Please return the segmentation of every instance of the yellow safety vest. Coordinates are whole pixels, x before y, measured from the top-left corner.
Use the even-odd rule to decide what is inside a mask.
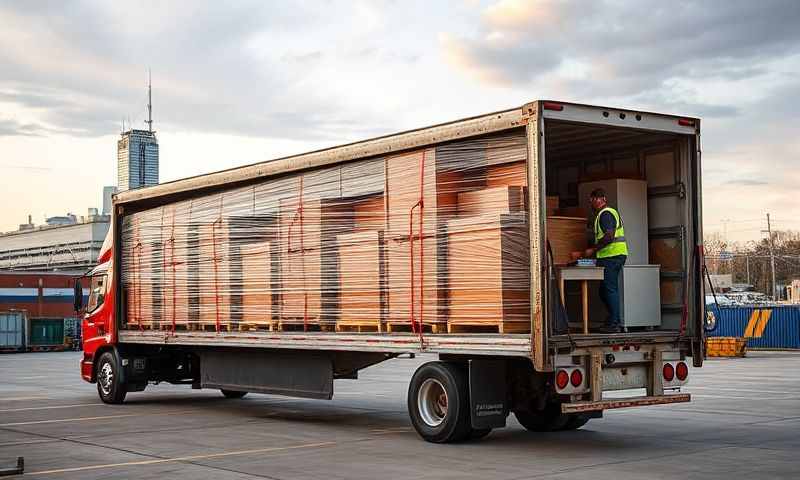
[[[599,242],[605,234],[600,227],[599,221],[601,214],[607,211],[611,213],[615,219],[617,227],[614,233],[614,238],[611,243],[596,252],[596,258],[603,258],[624,255],[628,256],[628,250],[623,227],[619,213],[614,209],[610,207],[606,207],[597,213],[594,224],[595,242]]]

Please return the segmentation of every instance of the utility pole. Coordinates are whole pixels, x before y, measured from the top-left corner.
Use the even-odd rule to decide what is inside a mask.
[[[777,300],[777,291],[775,275],[775,268],[774,245],[773,238],[771,232],[770,214],[768,213],[766,214],[767,222],[767,231],[769,238],[770,259],[771,267],[771,277],[772,293],[773,299]]]
[[[749,258],[749,254],[745,254],[746,266],[746,282],[749,286],[750,284],[750,271]]]

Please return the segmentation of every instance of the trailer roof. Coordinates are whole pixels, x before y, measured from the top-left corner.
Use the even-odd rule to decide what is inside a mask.
[[[537,110],[533,107],[539,102],[547,103],[553,101],[542,100],[527,103],[523,106],[421,128],[390,134],[356,142],[270,160],[159,184],[155,186],[125,191],[114,196],[115,205],[121,205],[201,189],[213,188],[228,184],[250,181],[261,178],[349,161],[394,153],[457,139],[478,136],[524,126],[528,117]],[[591,108],[645,114],[656,117],[660,120],[680,118],[676,116],[628,109],[610,109],[605,107],[565,102],[555,102],[562,105],[576,106],[583,110]]]

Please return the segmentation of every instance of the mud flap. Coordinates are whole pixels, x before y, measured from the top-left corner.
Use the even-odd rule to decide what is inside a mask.
[[[506,418],[508,414],[506,364],[505,360],[481,359],[470,359],[469,364],[469,380],[471,424],[474,429],[495,428],[501,428],[506,426]]]

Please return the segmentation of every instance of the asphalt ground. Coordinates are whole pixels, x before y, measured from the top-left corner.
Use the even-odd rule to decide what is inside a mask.
[[[413,479],[417,478],[490,479],[726,479],[800,478],[800,352],[749,352],[746,359],[709,359],[703,369],[692,369],[688,391],[694,395],[692,403],[609,411],[578,431],[538,434],[527,432],[510,416],[507,428],[497,430],[479,442],[451,445],[433,445],[420,440],[410,425],[405,404],[407,384],[416,366],[433,358],[396,359],[363,371],[359,380],[336,381],[335,401],[317,401],[251,394],[240,400],[225,400],[219,392],[167,385],[150,386],[145,392],[129,394],[126,405],[104,406],[97,397],[95,386],[81,381],[78,372],[79,352],[0,355],[0,468],[13,465],[17,456],[25,456],[26,477],[53,479],[135,478],[238,479]]]

